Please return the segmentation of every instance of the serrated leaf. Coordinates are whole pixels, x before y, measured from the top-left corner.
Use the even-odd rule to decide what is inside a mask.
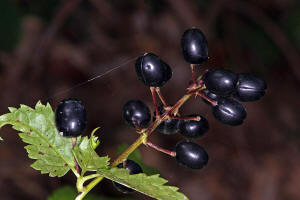
[[[74,169],[74,158],[72,152],[72,139],[60,136],[56,128],[54,118],[54,112],[49,104],[45,105],[38,101],[34,109],[25,105],[20,105],[19,109],[9,107],[10,113],[0,116],[0,128],[5,125],[10,124],[14,130],[20,131],[19,135],[24,142],[30,144],[24,147],[27,151],[29,157],[37,160],[31,165],[35,170],[40,170],[42,174],[49,173],[49,176],[53,177],[57,176],[60,177],[66,174],[70,169]]]
[[[102,168],[107,168],[109,164],[109,159],[107,156],[103,157],[99,157],[97,153],[95,152],[93,148],[90,140],[94,140],[93,136],[89,139],[87,136],[83,138],[80,144],[74,147],[73,152],[76,159],[78,163],[82,170],[82,174],[83,174],[87,171],[97,171],[97,169]]]
[[[144,194],[159,200],[188,200],[188,198],[183,194],[179,192],[177,187],[164,185],[168,181],[158,176],[159,174],[148,176],[144,173],[132,175],[130,175],[128,170],[121,168],[113,167],[110,169],[99,169],[98,172],[100,175],[106,178],[119,183],[140,192]]]

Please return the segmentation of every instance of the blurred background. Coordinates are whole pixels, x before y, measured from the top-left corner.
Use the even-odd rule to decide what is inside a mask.
[[[195,141],[206,149],[210,157],[207,167],[196,171],[188,170],[179,166],[174,159],[148,148],[141,146],[140,150],[146,164],[157,169],[163,177],[169,180],[169,184],[175,185],[192,200],[213,200],[217,199],[244,200],[300,200],[300,97],[300,2],[296,0],[166,0],[129,1],[104,0],[0,0],[0,110],[1,114],[8,112],[7,107],[22,104],[33,106],[39,99],[45,104],[48,100],[55,109],[58,102],[67,97],[75,97],[84,101],[88,112],[88,127],[86,135],[97,126],[101,127],[99,136],[102,143],[98,150],[98,154],[117,158],[116,150],[120,144],[130,144],[138,137],[134,130],[125,124],[122,119],[122,107],[125,102],[132,99],[141,99],[153,110],[149,89],[138,80],[134,68],[135,58],[145,52],[152,52],[158,55],[173,68],[173,77],[161,90],[170,104],[174,104],[184,93],[190,79],[189,64],[185,62],[181,54],[180,37],[187,28],[196,27],[202,30],[207,37],[210,50],[210,60],[199,68],[199,72],[211,67],[223,67],[238,72],[252,72],[266,81],[268,86],[267,94],[260,101],[244,104],[249,115],[242,126],[230,127],[217,122],[211,114],[211,108],[199,99],[192,99],[182,107],[182,114],[200,113],[209,120],[210,129],[207,135]],[[23,144],[17,134],[9,127],[5,127],[0,130],[4,141],[0,145],[0,187],[1,199],[45,199],[56,189],[64,185],[71,185],[75,187],[75,178],[71,173],[60,179],[43,175],[28,166],[34,161],[28,158]],[[104,181],[93,190],[94,193],[116,198],[127,197],[134,199],[151,199],[141,194],[124,195],[117,192],[109,181]],[[184,138],[179,135],[165,136],[158,133],[151,134],[150,141],[169,149],[173,149],[175,144]],[[75,85],[123,64],[120,69],[72,90]]]

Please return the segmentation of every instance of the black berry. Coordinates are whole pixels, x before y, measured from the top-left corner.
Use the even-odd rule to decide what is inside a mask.
[[[136,61],[135,66],[136,72],[139,79],[140,80],[147,86],[154,87],[160,87],[164,85],[172,76],[172,71],[168,64],[163,61],[157,56],[154,54],[150,53],[146,53],[138,58]]]
[[[192,28],[185,31],[181,39],[181,45],[182,51],[184,58],[188,63],[195,64],[200,64],[208,60],[208,44],[206,39],[204,35],[200,30],[195,28]]]
[[[193,120],[181,121],[181,123],[179,123],[179,129],[181,134],[186,137],[193,138],[197,138],[202,136],[208,131],[209,127],[208,121],[202,116],[198,115],[189,115],[195,117],[197,116],[201,118],[200,119],[199,121]]]
[[[241,101],[254,101],[260,99],[265,93],[265,91],[267,87],[265,81],[251,74],[245,73],[243,73],[238,75],[238,82],[236,88],[236,92],[234,93],[234,97]]]
[[[135,127],[136,125],[141,128],[145,128],[151,120],[151,114],[149,109],[146,104],[139,100],[129,100],[123,107],[123,118],[130,126]]]
[[[229,70],[217,68],[212,68],[214,69],[210,69],[207,73],[206,72],[203,78],[204,83],[207,89],[211,92],[221,96],[227,96],[231,94],[235,89],[238,78],[238,76],[236,74]]]
[[[161,133],[165,135],[168,135],[177,133],[179,129],[178,130],[178,125],[180,120],[174,119],[169,119],[165,120],[158,126],[156,130],[157,130]],[[162,104],[158,109],[160,114],[164,114],[165,110]],[[153,120],[153,122],[156,118],[156,114],[154,111]]]
[[[83,104],[80,100],[69,98],[71,99],[66,99],[60,102],[57,107],[55,114],[55,118],[56,126],[58,130],[63,136],[70,137],[76,137],[82,134],[86,127],[87,123],[87,116],[85,108]]]
[[[132,174],[136,174],[143,173],[142,168],[135,162],[131,160],[126,160],[126,165],[125,169],[129,170],[129,172],[132,176]],[[127,193],[134,192],[134,190],[123,185],[115,182],[113,182],[113,184],[116,188],[119,191],[123,193]],[[121,164],[117,165],[118,168],[124,168],[123,163],[119,163]]]
[[[209,158],[207,153],[202,147],[195,143],[191,142],[181,141],[176,146],[176,158],[177,162],[188,168],[195,169],[200,169],[204,167],[208,162]]]
[[[217,120],[218,119],[221,122],[228,125],[232,125],[233,126],[242,124],[244,119],[246,118],[247,114],[242,104],[232,99],[226,98],[219,98],[218,103],[217,105],[212,108],[213,110],[212,109],[213,114]]]

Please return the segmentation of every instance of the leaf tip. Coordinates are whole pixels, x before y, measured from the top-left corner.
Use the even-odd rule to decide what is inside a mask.
[[[95,132],[99,129],[101,128],[99,127],[98,127],[94,129],[91,134],[90,140],[90,144],[91,146],[94,150],[99,146],[100,142],[101,141],[99,141],[97,136],[94,136]]]
[[[44,106],[41,101],[40,99],[36,104],[35,107],[35,109],[37,109]]]
[[[8,107],[8,109],[11,113],[17,110],[15,107]]]

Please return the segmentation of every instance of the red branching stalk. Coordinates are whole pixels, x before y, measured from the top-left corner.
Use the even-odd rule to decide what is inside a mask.
[[[140,137],[130,146],[129,146],[127,150],[120,155],[112,164],[112,166],[115,166],[124,160],[137,148],[142,144],[148,145],[157,150],[165,153],[169,150],[166,150],[151,143],[151,145],[147,140],[147,139],[150,135],[164,120],[169,119],[173,117],[178,115],[179,109],[190,97],[194,95],[196,96],[200,96],[208,101],[213,105],[216,105],[217,103],[209,98],[202,94],[201,91],[205,89],[203,81],[199,81],[191,84],[188,88],[188,90],[186,94],[181,98],[172,106],[167,106],[171,109],[166,110],[165,114],[159,115],[155,93],[155,89],[154,87],[150,87],[151,95],[152,93],[153,104],[155,108],[156,112],[156,120],[152,123],[145,129],[143,129],[138,133],[141,133]],[[164,99],[165,98],[160,98],[160,100],[166,104],[167,105],[167,104]],[[159,91],[161,97],[162,97],[160,90]],[[188,118],[181,118],[184,119],[188,120]],[[196,118],[191,118],[194,119]]]
[[[155,88],[155,90],[157,93],[164,107],[168,107],[168,105],[164,97],[163,96],[159,87]]]
[[[176,156],[176,152],[167,150],[159,146],[154,144],[147,140],[145,144],[150,147],[156,150],[169,155],[173,157],[174,157]]]

